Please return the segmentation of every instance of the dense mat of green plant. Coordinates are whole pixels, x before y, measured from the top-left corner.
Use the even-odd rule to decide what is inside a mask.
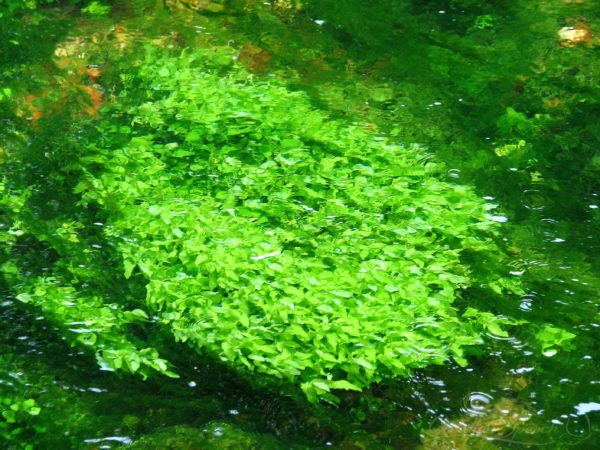
[[[230,53],[199,52],[164,58],[150,52],[147,60],[130,74],[123,74],[119,96],[93,134],[77,138],[79,152],[67,166],[55,167],[55,179],[79,179],[74,190],[79,199],[70,212],[44,220],[26,205],[28,193],[9,195],[10,182],[5,182],[4,212],[13,218],[12,228],[3,230],[3,243],[14,255],[3,267],[7,281],[19,291],[18,299],[41,308],[72,340],[93,349],[104,367],[148,374],[155,371],[174,374],[145,336],[158,326],[195,349],[222,360],[244,373],[258,373],[301,385],[309,400],[334,399],[330,389],[359,390],[372,383],[407,375],[413,369],[453,359],[464,365],[466,348],[481,343],[483,332],[505,335],[502,325],[514,322],[471,307],[458,308],[454,303],[471,285],[488,290],[490,296],[521,290],[512,278],[504,276],[506,257],[494,241],[497,225],[488,214],[489,207],[467,187],[443,181],[443,171],[417,147],[402,147],[352,125],[334,121],[312,107],[304,93],[291,91],[275,82],[257,80],[242,70],[226,70]],[[53,249],[53,264],[36,277],[14,257],[18,241],[29,237]],[[125,293],[109,292],[123,277],[146,287]],[[108,247],[112,258],[95,248]]]
[[[33,10],[41,6],[57,2],[56,0],[0,0],[0,20],[4,18],[10,18],[17,13],[29,10]],[[91,3],[83,8],[82,11],[92,14],[101,15],[106,14],[111,8],[103,5],[97,1],[86,2],[88,1],[71,0],[67,3],[76,4],[84,4]]]

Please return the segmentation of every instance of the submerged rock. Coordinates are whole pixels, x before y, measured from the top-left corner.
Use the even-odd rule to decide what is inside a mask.
[[[532,415],[525,406],[513,399],[507,398],[501,398],[495,404],[476,408],[468,409],[468,414],[455,420],[424,432],[420,450],[492,450],[500,448],[494,441],[504,438],[515,430],[526,431],[523,426],[531,419]]]
[[[270,65],[271,55],[266,50],[251,44],[247,44],[242,47],[238,56],[238,60],[243,62],[250,69],[261,74],[266,72]]]
[[[565,27],[561,28],[558,32],[559,40],[560,45],[564,47],[574,47],[580,44],[588,44],[591,42],[592,36],[590,28],[587,24],[583,23],[578,23],[571,27]]]

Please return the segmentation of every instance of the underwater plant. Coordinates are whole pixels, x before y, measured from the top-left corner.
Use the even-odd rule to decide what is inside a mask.
[[[507,336],[506,326],[520,323],[469,304],[469,288],[483,290],[490,299],[522,291],[517,277],[506,273],[509,257],[497,242],[499,225],[488,204],[469,188],[443,180],[443,166],[433,162],[419,146],[401,146],[358,125],[335,120],[313,106],[305,93],[292,90],[276,80],[262,80],[234,65],[231,49],[188,50],[177,56],[148,48],[145,60],[128,72],[120,72],[120,86],[101,118],[58,149],[45,185],[21,187],[6,169],[4,212],[13,221],[2,239],[9,257],[2,267],[6,281],[21,301],[41,309],[71,341],[93,350],[104,369],[176,376],[176,371],[153,345],[153,336],[165,332],[203,355],[221,360],[244,375],[299,386],[310,401],[338,401],[335,390],[359,391],[374,383],[410,375],[412,370],[453,360],[464,366],[469,348],[482,343],[484,334]],[[52,256],[37,269],[17,243],[27,238],[49,249]],[[69,205],[33,209],[30,203],[48,195],[51,188]],[[12,152],[13,164],[26,165],[22,158],[40,158],[30,149]]]

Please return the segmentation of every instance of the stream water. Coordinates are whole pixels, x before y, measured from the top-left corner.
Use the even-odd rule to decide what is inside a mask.
[[[136,49],[149,45],[172,49],[232,47],[238,61],[261,78],[280,78],[292,89],[308,92],[314,104],[333,115],[404,143],[422,143],[432,158],[446,164],[448,181],[472,185],[481,197],[500,206],[503,240],[520,259],[511,270],[522,278],[527,293],[494,306],[497,313],[539,324],[548,323],[577,334],[569,349],[542,353],[518,337],[491,337],[466,368],[451,364],[417,371],[410,379],[372,389],[337,408],[324,406],[308,409],[285,396],[256,389],[221,366],[188,357],[180,345],[174,352],[182,378],[142,380],[99,370],[90,355],[68,345],[36,310],[25,308],[7,292],[0,305],[0,389],[35,398],[42,411],[22,437],[0,444],[4,448],[77,449],[115,448],[136,442],[133,448],[283,448],[400,449],[600,448],[600,367],[598,349],[600,318],[600,78],[600,5],[594,0],[520,0],[489,2],[472,0],[303,1],[239,2],[121,0],[114,3],[108,15],[85,14],[71,4],[50,5],[21,14],[18,27],[2,30],[0,87],[11,86],[13,111],[3,102],[1,140],[11,133],[50,133],[55,122],[75,110],[92,117],[98,114],[120,76],[136,68]],[[10,120],[15,113],[28,121]]]

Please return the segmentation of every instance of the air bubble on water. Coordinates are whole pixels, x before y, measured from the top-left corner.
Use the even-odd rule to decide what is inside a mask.
[[[454,178],[459,178],[460,176],[460,170],[458,169],[450,169],[448,172],[449,177]]]
[[[83,442],[90,444],[100,444],[106,442],[116,442],[123,445],[129,445],[133,443],[133,439],[127,436],[107,436],[109,437],[96,438],[84,439]],[[98,448],[109,448],[107,449],[113,448],[112,445],[104,444]]]
[[[108,392],[108,390],[106,389],[95,387],[91,387],[86,390],[93,393],[101,393]]]
[[[473,392],[466,399],[464,407],[467,413],[471,415],[477,416],[481,416],[485,415],[490,408],[492,401],[494,400],[492,396],[486,393],[480,392]]]
[[[531,311],[532,309],[532,304],[531,302],[523,301],[520,304],[519,309],[523,311]]]
[[[594,402],[591,402],[587,403],[579,403],[579,404],[575,406],[577,416],[578,415],[582,415],[586,414],[590,412],[600,411],[600,403]]]

